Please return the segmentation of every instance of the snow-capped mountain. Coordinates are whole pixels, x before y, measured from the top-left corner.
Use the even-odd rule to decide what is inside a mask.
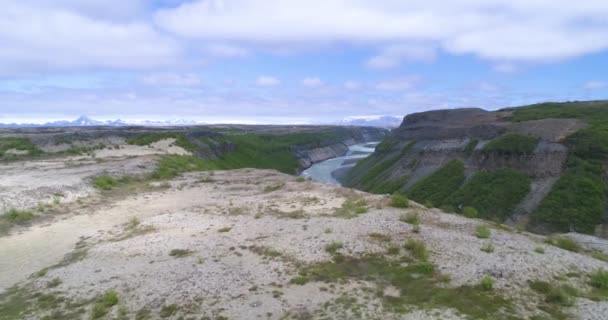
[[[126,122],[120,119],[114,120],[100,121],[92,119],[86,116],[82,116],[72,121],[64,120],[49,122],[43,124],[25,123],[14,123],[6,124],[0,123],[0,127],[8,128],[21,127],[71,127],[94,126],[186,126],[203,124],[195,121],[182,119],[177,119],[165,121],[151,121],[147,120],[132,122]]]
[[[367,126],[389,128],[395,128],[399,126],[403,120],[403,116],[371,116],[349,117],[345,118],[336,124],[350,126]]]

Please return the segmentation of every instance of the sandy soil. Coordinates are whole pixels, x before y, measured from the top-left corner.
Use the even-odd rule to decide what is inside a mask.
[[[118,291],[122,309],[130,320],[139,311],[151,311],[150,319],[159,318],[164,307],[175,305],[178,310],[167,318],[186,316],[237,319],[357,319],[352,306],[344,306],[340,297],[348,297],[359,308],[361,318],[394,319],[465,319],[454,310],[411,310],[403,314],[394,314],[384,309],[374,290],[374,283],[367,281],[345,281],[330,285],[319,281],[298,285],[289,283],[298,273],[299,266],[331,260],[325,245],[337,241],[343,243],[342,254],[355,256],[369,252],[384,253],[389,244],[403,244],[408,237],[425,241],[431,253],[430,259],[440,271],[451,276],[450,286],[476,285],[485,274],[495,278],[496,290],[514,299],[524,315],[534,314],[537,298],[529,288],[527,280],[541,279],[553,282],[568,273],[586,274],[600,268],[608,269],[608,263],[586,256],[543,244],[541,237],[492,226],[491,239],[479,239],[474,236],[476,226],[486,222],[426,209],[416,204],[407,210],[386,207],[388,198],[310,182],[300,182],[294,177],[267,170],[242,170],[195,173],[173,180],[170,188],[128,194],[110,201],[85,201],[77,211],[45,226],[37,226],[0,239],[0,289],[16,284],[45,292],[63,292],[70,300],[93,298],[110,289]],[[602,319],[608,309],[607,303],[579,299],[571,311],[582,319]],[[367,199],[370,211],[350,219],[335,214],[345,201],[361,198]],[[401,214],[417,212],[420,218],[420,232],[415,233],[412,225],[399,221]],[[568,279],[569,283],[583,290],[589,289],[584,277]],[[382,234],[389,240],[381,243],[369,237],[370,232]],[[79,259],[63,257],[75,247],[82,255]],[[480,248],[490,241],[495,249],[493,253],[482,252]],[[170,256],[173,249],[187,250],[184,257]],[[37,277],[28,278],[31,274],[58,263]],[[91,305],[86,305],[84,319],[88,319]],[[544,255],[534,252],[539,245],[545,249]],[[50,288],[51,279],[60,279],[60,283]],[[386,287],[384,295],[399,294]],[[113,308],[112,315],[119,317],[119,308]]]
[[[18,209],[35,207],[39,204],[48,204],[55,201],[70,202],[90,194],[94,191],[90,184],[90,178],[102,174],[119,175],[134,175],[149,172],[154,169],[158,154],[190,154],[185,149],[173,145],[175,139],[165,139],[147,146],[121,145],[95,151],[93,155],[84,155],[40,160],[0,163],[0,214],[12,208]]]

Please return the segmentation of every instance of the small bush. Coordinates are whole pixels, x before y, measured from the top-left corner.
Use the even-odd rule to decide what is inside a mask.
[[[563,236],[550,236],[552,237],[548,237],[545,241],[547,243],[572,252],[577,252],[581,251],[581,248],[579,244],[575,241],[570,238]]]
[[[419,218],[418,213],[407,213],[409,214],[404,214],[400,216],[399,220],[406,223],[414,225],[418,225],[420,221],[419,222]]]
[[[407,196],[406,195],[395,192],[396,193],[393,193],[391,197],[390,206],[397,208],[405,208],[409,207],[409,200]]]
[[[494,247],[492,243],[487,243],[482,246],[481,251],[488,253],[490,253],[494,252]]]
[[[309,282],[311,280],[307,277],[303,276],[299,276],[292,279],[291,279],[290,283],[298,285],[303,285]]]
[[[398,246],[394,245],[390,245],[387,249],[387,254],[390,255],[398,255],[400,251],[400,248]]]
[[[559,287],[561,288],[552,288],[546,295],[546,301],[550,303],[558,304],[564,306],[569,306],[573,305],[574,301],[574,297],[563,287]]]
[[[425,261],[428,259],[429,255],[425,244],[423,241],[412,239],[408,239],[404,247],[410,252],[413,257],[420,260]]]
[[[26,210],[10,209],[9,211],[5,213],[5,219],[12,223],[19,224],[25,224],[32,220],[34,218],[34,214],[30,211]]]
[[[305,182],[307,179],[303,177],[299,177],[295,180],[298,182]]]
[[[58,278],[55,278],[53,279],[47,283],[47,287],[50,288],[54,288],[62,284],[62,280]]]
[[[176,304],[170,304],[172,305],[167,305],[162,307],[160,311],[159,316],[162,318],[167,318],[171,317],[177,313],[179,308],[178,307]]]
[[[95,177],[93,180],[93,185],[97,188],[101,190],[106,190],[104,191],[110,190],[118,185],[118,181],[114,178],[110,176],[106,175],[102,175],[102,176]]]
[[[193,253],[193,251],[186,249],[174,249],[170,251],[169,256],[176,257],[174,258],[179,258],[189,256]]]
[[[468,218],[477,218],[479,215],[478,211],[475,208],[471,207],[468,206],[463,209],[463,216],[467,217]]]
[[[231,231],[232,228],[230,227],[225,227],[217,230],[219,231],[217,232],[221,233],[225,233]]]
[[[490,237],[491,233],[490,229],[487,226],[483,225],[478,225],[476,228],[476,234],[475,232],[476,237],[482,239],[486,239]]]
[[[96,303],[94,305],[92,311],[92,319],[96,319],[104,317],[108,312],[110,308],[119,303],[119,299],[118,294],[113,290],[107,290],[102,296],[98,298]]]
[[[331,254],[335,254],[338,250],[343,248],[343,243],[334,241],[330,243],[325,246],[325,251]]]
[[[494,279],[490,276],[487,275],[483,277],[480,283],[481,288],[486,291],[490,291],[493,290],[494,286]]]
[[[483,153],[490,153],[509,156],[516,155],[531,154],[535,149],[539,139],[531,136],[522,135],[518,134],[508,134],[501,137],[495,139],[489,142],[483,149]]]
[[[541,246],[537,246],[534,251],[537,253],[542,254],[546,253],[545,252],[544,248]]]
[[[590,275],[590,285],[598,289],[608,289],[608,271],[601,269],[600,269]]]

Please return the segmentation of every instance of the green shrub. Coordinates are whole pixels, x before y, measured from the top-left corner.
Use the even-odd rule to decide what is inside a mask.
[[[483,149],[483,153],[489,153],[501,155],[505,156],[531,154],[535,149],[539,139],[535,137],[517,134],[508,134],[490,141]]]
[[[334,254],[339,250],[343,248],[343,244],[341,242],[333,241],[325,246],[325,251],[331,254]]]
[[[22,138],[7,137],[3,138],[0,138],[0,160],[10,160],[19,159],[27,157],[32,157],[42,155],[44,152],[40,149],[27,138]],[[25,152],[23,154],[10,153],[6,151],[13,150],[13,149],[21,152]]]
[[[538,246],[535,248],[535,252],[539,253],[540,254],[544,254],[545,252],[544,248],[542,246]]]
[[[578,243],[570,238],[565,236],[552,236],[547,238],[546,238],[545,242],[563,249],[574,252],[578,252],[582,250],[582,249]]]
[[[424,242],[420,240],[410,239],[409,238],[406,242],[404,247],[410,252],[413,257],[417,259],[422,261],[426,261],[428,259],[429,255],[426,246]]]
[[[408,191],[408,195],[417,202],[422,203],[429,201],[436,206],[441,206],[450,195],[461,186],[465,179],[464,170],[464,162],[457,160],[452,160],[443,167],[414,184]]]
[[[595,288],[599,289],[608,290],[608,271],[601,269],[600,269],[590,275],[590,284]]]
[[[494,286],[494,279],[490,276],[487,275],[483,277],[480,283],[481,288],[486,291],[490,291],[493,290]]]
[[[162,318],[168,318],[173,316],[178,312],[179,308],[176,304],[172,304],[170,305],[166,305],[162,307],[159,313],[159,316]]]
[[[482,239],[486,239],[490,237],[491,233],[490,229],[487,226],[483,225],[478,225],[476,228],[476,234],[475,232],[476,237]]]
[[[494,247],[492,243],[487,243],[482,246],[481,251],[488,253],[490,253],[494,252]]]
[[[118,304],[119,298],[117,292],[113,290],[108,290],[101,296],[97,300],[93,307],[92,312],[92,319],[96,319],[104,317],[114,305]]]
[[[290,283],[298,285],[303,285],[309,282],[311,280],[308,278],[303,276],[299,276],[290,280]]]
[[[469,206],[465,207],[464,207],[462,215],[468,218],[477,218],[479,215],[478,211],[474,208]]]
[[[400,216],[399,220],[406,223],[414,225],[418,225],[420,221],[419,220],[419,216],[417,212],[416,213],[412,213],[404,214]]]
[[[474,151],[479,141],[476,139],[471,139],[467,144],[465,147],[464,152],[467,156],[470,156]]]
[[[480,217],[486,219],[497,219],[503,222],[530,191],[530,179],[524,174],[515,170],[507,169],[501,169],[494,171],[482,171],[477,173],[461,188],[444,201],[449,204],[455,207],[474,207],[478,212]]]
[[[27,210],[22,210],[14,209],[15,208],[11,209],[5,213],[3,218],[10,222],[10,223],[19,224],[26,224],[31,221],[35,217],[33,213],[31,211]]]
[[[409,200],[406,195],[395,192],[396,193],[393,193],[391,197],[390,206],[397,208],[405,208],[409,207]]]
[[[213,170],[218,168],[216,164],[193,156],[179,155],[167,155],[162,157],[160,161],[157,163],[157,167],[154,172],[152,172],[150,177],[153,179],[171,179],[183,173],[188,172],[198,171]]]

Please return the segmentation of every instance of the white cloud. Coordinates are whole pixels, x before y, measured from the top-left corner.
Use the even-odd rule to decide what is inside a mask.
[[[493,69],[497,72],[509,74],[518,72],[520,69],[519,67],[514,64],[510,63],[500,63],[496,65],[495,65]]]
[[[207,45],[205,49],[209,53],[215,56],[226,57],[240,57],[247,56],[249,53],[247,49],[238,46],[219,43],[214,43],[216,44]]]
[[[436,50],[434,46],[415,44],[400,44],[398,45],[391,45],[384,48],[380,54],[372,57],[368,60],[366,64],[369,68],[378,69],[386,69],[400,66],[403,61],[432,62],[436,57]]]
[[[293,43],[336,43],[340,42],[386,44],[422,41],[436,45],[446,51],[457,54],[473,54],[486,59],[514,61],[551,61],[596,52],[608,48],[608,24],[604,21],[608,13],[608,2],[604,0],[587,0],[583,3],[564,0],[460,0],[448,1],[436,0],[414,1],[378,0],[377,1],[351,0],[268,1],[264,0],[198,0],[157,12],[155,19],[159,26],[182,36],[211,40],[218,39],[260,44]],[[380,66],[390,66],[400,63],[395,56],[381,54],[370,64]],[[414,52],[414,56],[427,56],[423,54]]]
[[[201,84],[201,80],[199,76],[195,74],[189,73],[185,74],[169,73],[152,73],[154,74],[149,74],[142,77],[142,82],[148,85],[161,86],[189,87],[193,86],[197,86]]]
[[[583,84],[583,88],[588,89],[604,89],[608,88],[608,81],[589,81]]]
[[[42,8],[27,5],[31,1],[21,2],[4,0],[0,14],[0,42],[2,46],[0,53],[0,70],[50,69],[99,67],[118,68],[138,68],[170,64],[174,62],[180,53],[180,46],[173,40],[156,32],[154,28],[142,22],[117,22],[92,18],[64,8]]]
[[[361,88],[362,86],[362,84],[358,82],[354,81],[346,81],[344,84],[344,88],[348,89],[349,90],[356,90]]]
[[[302,85],[306,87],[312,88],[316,88],[322,86],[323,84],[322,80],[318,78],[314,77],[307,77],[302,80]]]
[[[256,84],[257,86],[266,87],[275,86],[280,84],[280,80],[274,77],[270,76],[261,76],[256,79]]]

